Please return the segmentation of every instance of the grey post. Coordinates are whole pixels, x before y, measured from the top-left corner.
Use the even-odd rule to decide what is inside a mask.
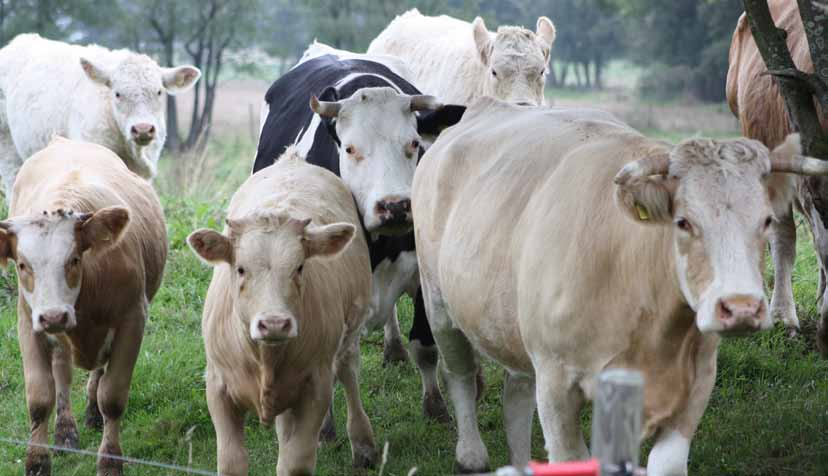
[[[638,467],[642,420],[644,381],[641,372],[623,369],[611,369],[601,373],[598,378],[593,401],[591,450],[593,455],[602,465],[602,476],[610,475],[614,472],[611,468],[616,468],[619,463],[631,463],[633,468]]]

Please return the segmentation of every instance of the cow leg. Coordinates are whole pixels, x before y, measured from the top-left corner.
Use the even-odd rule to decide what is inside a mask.
[[[352,458],[353,466],[359,468],[366,468],[371,467],[375,464],[377,455],[373,431],[369,419],[364,410],[360,395],[359,383],[360,365],[359,332],[354,332],[343,344],[342,352],[337,360],[337,378],[343,385],[346,396],[348,413],[347,428],[352,451]]]
[[[334,414],[334,410],[333,399],[332,399],[331,403],[324,419],[322,428],[320,432],[320,442],[332,442],[336,440],[337,433],[336,432],[336,426]]]
[[[392,315],[386,322],[384,328],[384,364],[388,364],[403,363],[409,360],[408,354],[402,341],[397,312],[397,305],[394,304]]]
[[[428,418],[445,423],[450,421],[449,413],[439,387],[437,372],[439,355],[426,313],[422,290],[418,285],[414,300],[414,317],[409,335],[410,347],[421,376],[423,389],[422,400],[423,414]]]
[[[478,426],[476,410],[476,401],[478,364],[474,350],[465,335],[453,326],[445,305],[438,291],[430,289],[429,283],[423,282],[423,295],[428,317],[434,337],[443,359],[443,373],[450,398],[455,411],[458,433],[458,442],[456,448],[456,473],[483,473],[488,471],[489,460],[487,450],[482,440]]]
[[[320,429],[332,397],[333,383],[333,377],[325,369],[311,385],[310,389],[294,408],[289,409],[277,416],[276,421],[279,446],[279,453],[277,465],[277,476],[304,476],[314,474],[316,462],[316,454]]]
[[[504,423],[510,455],[510,462],[513,467],[524,467],[530,461],[532,424],[536,407],[535,398],[535,383],[533,378],[506,371],[503,393]]]
[[[23,309],[21,298],[18,305],[18,335],[20,348],[23,359],[23,366],[25,381],[26,400],[31,424],[30,446],[28,446],[25,467],[25,476],[51,476],[51,462],[49,450],[41,445],[48,445],[48,432],[50,416],[55,404],[55,384],[51,367],[50,346],[44,333],[34,334],[31,327],[31,319]]]
[[[55,430],[55,445],[75,449],[79,448],[79,435],[76,421],[72,413],[71,401],[72,364],[67,343],[58,341],[52,349],[52,371],[54,378],[56,390],[57,412]]]
[[[686,408],[670,421],[669,425],[659,429],[655,443],[648,457],[647,476],[684,476],[688,475],[687,464],[691,439],[702,417],[707,405],[715,383],[717,350],[719,338],[713,336],[703,340],[698,350],[695,364],[696,372]]]
[[[778,216],[778,221],[773,223],[771,229],[771,252],[774,264],[774,288],[771,303],[771,316],[776,321],[781,321],[791,333],[795,333],[799,328],[799,324],[792,289],[792,272],[794,265],[796,241],[796,227],[791,208],[788,208],[787,213]]]
[[[580,413],[584,400],[584,396],[572,381],[568,378],[566,370],[558,363],[551,362],[536,367],[536,396],[539,416],[545,440],[545,446],[550,462],[556,462],[587,459],[588,453],[581,430]]]
[[[98,403],[103,419],[103,434],[98,456],[97,469],[98,476],[121,476],[123,472],[123,461],[109,456],[122,456],[122,451],[120,445],[120,424],[127,405],[131,379],[142,341],[145,321],[145,314],[143,310],[132,316],[128,316],[126,322],[115,332],[110,360],[100,380],[98,388]]]
[[[104,368],[99,368],[89,373],[87,384],[87,402],[85,418],[85,424],[87,428],[93,429],[99,431],[103,430],[103,417],[101,414],[98,403],[98,388],[100,380],[104,372]]]
[[[244,422],[245,412],[234,404],[226,391],[226,387],[220,382],[216,382],[208,367],[206,388],[208,409],[216,432],[217,456],[217,470],[219,474],[230,476],[246,476],[248,472],[248,455],[245,445]]]

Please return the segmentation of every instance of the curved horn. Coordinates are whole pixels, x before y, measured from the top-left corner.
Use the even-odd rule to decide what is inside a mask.
[[[664,175],[668,174],[670,161],[668,153],[646,157],[627,164],[622,168],[614,178],[614,182],[619,185],[624,185],[633,179],[655,175]]]
[[[824,175],[828,174],[828,161],[797,155],[789,157],[784,157],[773,155],[771,158],[771,171],[777,173],[792,173],[804,175]]]
[[[333,118],[337,117],[341,108],[341,104],[337,102],[333,102],[319,101],[315,95],[312,95],[310,101],[310,106],[313,111],[322,117]]]
[[[444,105],[438,101],[436,97],[428,95],[415,95],[410,98],[410,112],[425,111],[431,111],[439,109]]]

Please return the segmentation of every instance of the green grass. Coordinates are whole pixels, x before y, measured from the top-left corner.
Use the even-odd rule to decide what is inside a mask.
[[[175,195],[184,189],[170,180],[158,181],[168,221],[171,248],[163,286],[155,299],[132,385],[129,404],[123,424],[122,445],[128,456],[204,469],[215,470],[215,436],[204,399],[204,354],[200,330],[201,307],[212,270],[202,265],[185,246],[184,239],[190,231],[201,226],[219,227],[229,196],[248,173],[254,145],[243,141],[217,141],[206,154],[183,159],[165,158],[164,172],[180,166],[184,173],[203,173],[207,185],[193,187],[186,198]],[[754,337],[724,341],[721,347],[716,388],[690,452],[690,469],[692,475],[828,475],[828,363],[817,356],[813,345],[816,310],[817,264],[806,229],[802,225],[793,284],[805,335],[789,340],[780,328]],[[382,335],[376,332],[363,340],[362,394],[380,446],[389,442],[389,458],[384,475],[405,475],[415,465],[423,476],[450,474],[453,466],[455,428],[425,421],[420,414],[420,382],[413,365],[382,367]],[[15,288],[11,268],[0,276],[0,437],[25,440],[29,437],[21,364],[16,335]],[[480,404],[480,426],[494,466],[508,464],[500,406],[501,370],[489,363],[485,369],[489,388]],[[339,435],[336,441],[319,449],[318,475],[350,475],[350,452],[344,429],[345,411],[342,390],[337,390],[335,410]],[[274,474],[278,451],[273,432],[250,417],[247,428],[251,475]],[[59,456],[53,458],[55,476],[94,475],[94,456]],[[0,443],[0,476],[21,475],[25,448]],[[83,419],[85,372],[76,371],[72,394],[76,416]],[[95,452],[101,434],[81,427],[81,447]],[[129,465],[127,475],[176,475],[165,470]],[[537,420],[534,426],[533,457],[543,458],[543,442]],[[401,303],[402,328],[408,330],[412,313],[411,301],[405,297]],[[652,135],[670,138],[676,131],[646,131]],[[588,436],[589,417],[585,411],[583,428]]]

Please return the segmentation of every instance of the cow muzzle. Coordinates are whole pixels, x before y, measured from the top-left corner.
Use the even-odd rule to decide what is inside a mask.
[[[147,123],[139,123],[132,126],[130,130],[131,137],[134,142],[140,146],[147,146],[154,140],[156,133],[156,129],[154,125]]]
[[[767,306],[764,298],[746,295],[731,295],[718,300],[715,307],[715,319],[722,327],[721,334],[727,336],[748,334],[761,330],[767,326]]]
[[[33,327],[35,332],[60,333],[72,330],[76,325],[73,309],[60,307],[58,308],[51,308],[35,313]]]
[[[374,212],[378,219],[379,225],[375,231],[382,233],[393,234],[397,234],[404,233],[410,230],[412,226],[411,200],[407,198],[389,197],[376,203]]]
[[[298,336],[298,325],[295,318],[291,316],[271,315],[257,315],[252,321],[250,325],[250,335],[253,340],[268,343],[279,343]]]

